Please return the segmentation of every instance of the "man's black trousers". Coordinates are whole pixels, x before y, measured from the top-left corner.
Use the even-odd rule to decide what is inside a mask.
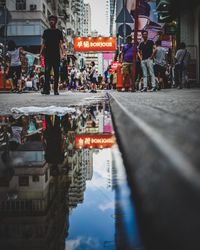
[[[58,86],[59,76],[59,72],[60,60],[56,60],[54,61],[45,61],[45,81],[43,91],[45,92],[49,92],[50,90],[50,74],[53,67],[54,75],[54,92],[58,92]]]

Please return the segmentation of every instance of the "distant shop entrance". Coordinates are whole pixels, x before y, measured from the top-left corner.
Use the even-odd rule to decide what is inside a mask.
[[[116,37],[75,37],[74,40],[74,49],[76,53],[79,53],[83,55],[84,65],[89,65],[91,61],[94,61],[98,68],[98,73],[103,73],[106,68],[110,65],[114,58],[117,48],[117,42]]]

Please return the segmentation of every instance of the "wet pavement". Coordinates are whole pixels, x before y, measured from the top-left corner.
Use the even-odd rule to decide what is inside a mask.
[[[108,103],[100,99],[97,103],[89,106],[82,106],[72,110],[67,110],[65,114],[53,115],[37,113],[24,115],[22,110],[13,116],[9,115],[0,115],[0,245],[2,250],[45,249],[49,250],[64,249],[71,250],[86,249],[91,250],[112,249],[125,249],[144,250],[137,219],[134,202],[127,182],[127,178],[120,152],[117,145],[112,125],[110,109]]]
[[[137,211],[139,211],[138,219],[140,223],[140,230],[147,249],[161,250],[194,250],[199,249],[200,243],[199,233],[200,227],[200,219],[199,215],[200,205],[200,184],[199,167],[200,157],[199,153],[200,141],[200,132],[199,128],[200,124],[200,98],[200,89],[184,89],[180,91],[173,89],[171,90],[165,90],[155,93],[124,93],[113,92],[109,94],[113,120],[118,144],[122,153],[128,176],[136,202]]]

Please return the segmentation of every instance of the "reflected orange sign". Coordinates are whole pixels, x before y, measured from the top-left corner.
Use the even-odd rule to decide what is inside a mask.
[[[116,38],[114,37],[75,37],[74,40],[74,50],[77,52],[111,52],[116,51]]]
[[[115,143],[115,138],[113,134],[76,134],[75,137],[75,146],[77,149],[86,148],[100,148],[98,149],[105,148],[111,148]]]

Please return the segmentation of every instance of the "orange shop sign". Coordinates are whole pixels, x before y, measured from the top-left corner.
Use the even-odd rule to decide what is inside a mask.
[[[74,40],[74,50],[77,52],[112,52],[116,50],[116,38],[114,37],[75,37]]]
[[[115,143],[115,138],[113,134],[76,134],[75,137],[75,146],[77,149],[86,148],[111,148]]]

